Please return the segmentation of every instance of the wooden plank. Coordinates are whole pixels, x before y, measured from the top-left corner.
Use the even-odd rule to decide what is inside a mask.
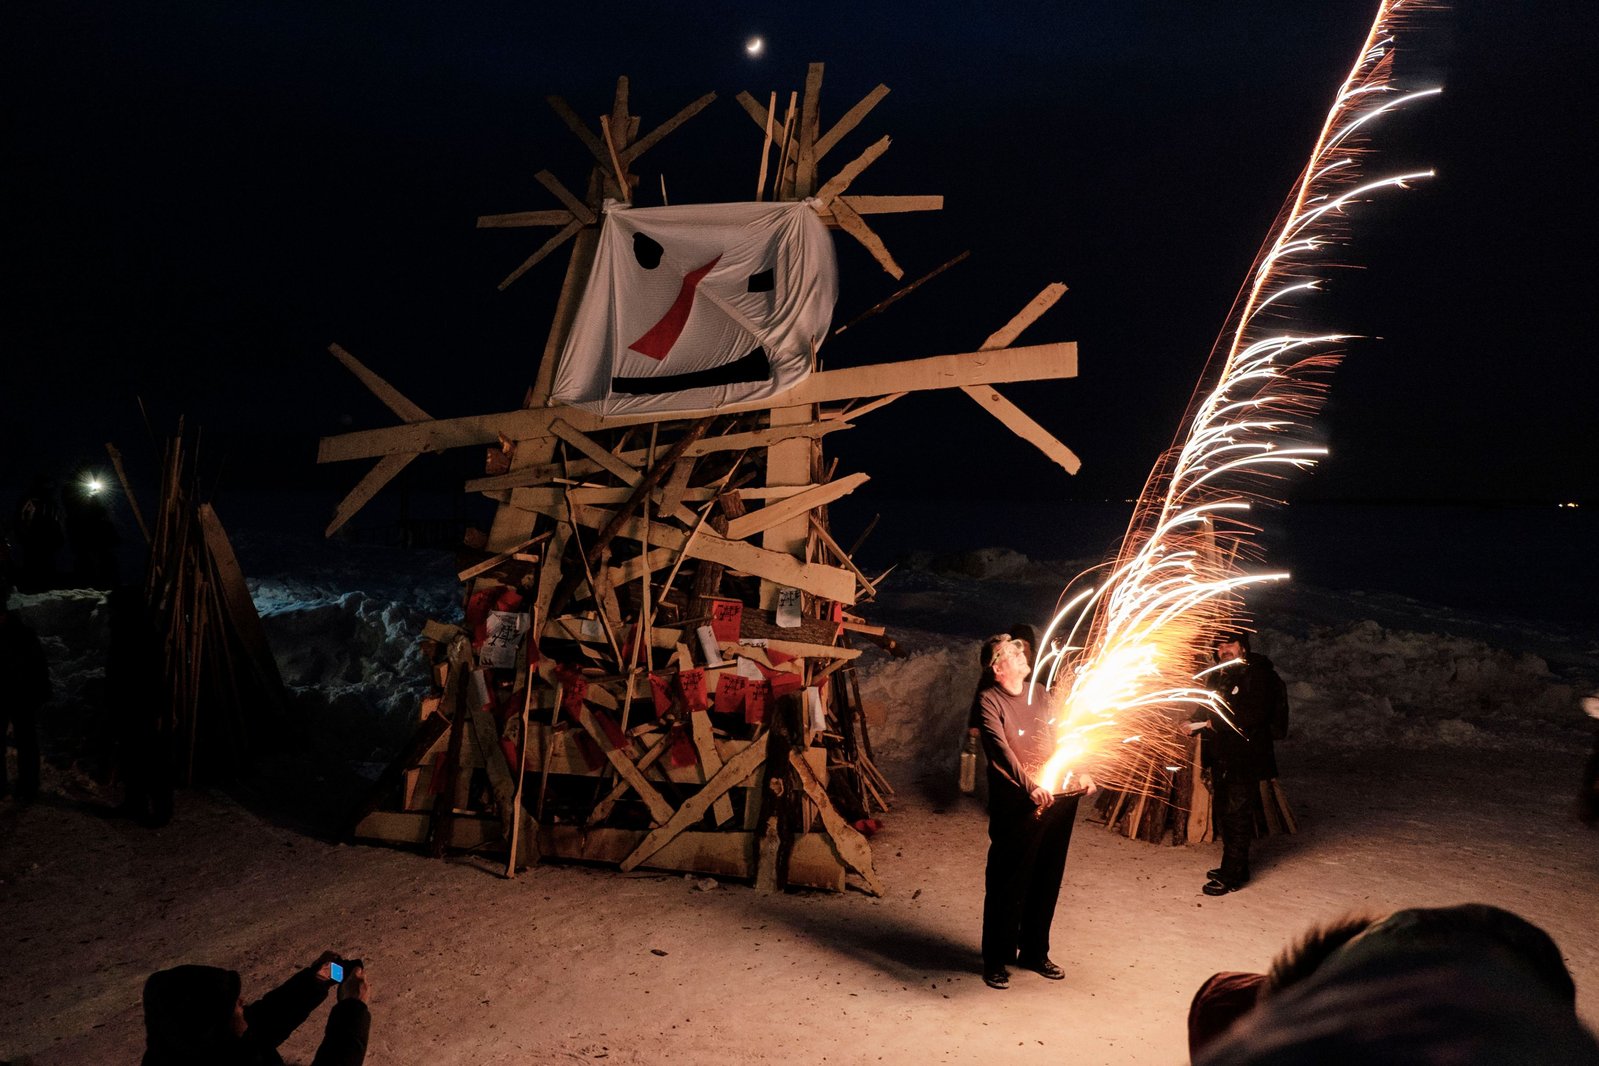
[[[747,653],[763,647],[771,649],[787,655],[807,658],[852,660],[860,656],[861,650],[842,646],[815,644],[778,638],[754,638],[762,642],[758,644],[742,644],[738,642],[721,642],[720,647],[725,652],[738,651]]]
[[[553,252],[584,227],[582,221],[574,220],[550,238],[538,249],[499,283],[496,289],[503,291],[539,262]]]
[[[580,709],[578,717],[580,724],[602,751],[619,774],[645,803],[656,823],[661,825],[668,824],[676,815],[670,805],[639,771],[627,754],[614,748],[605,732],[601,728],[586,705]]]
[[[817,157],[815,147],[820,135],[820,97],[825,65],[813,62],[808,65],[799,119],[797,148],[795,154],[794,199],[801,199],[815,194]]]
[[[754,121],[758,128],[767,129],[772,120],[772,115],[768,108],[762,105],[747,91],[741,91],[735,96],[736,101]]]
[[[500,742],[501,734],[493,719],[479,700],[477,685],[469,684],[467,688],[471,721],[500,817],[502,834],[508,842],[512,837],[519,807],[516,801],[516,785],[511,776]],[[474,675],[481,678],[481,671],[474,671]]]
[[[718,97],[714,90],[687,105],[670,118],[663,122],[648,134],[629,145],[621,152],[620,163],[631,164],[656,144],[688,120],[700,112]]]
[[[1071,449],[1059,441],[1043,427],[992,387],[993,386],[962,386],[962,391],[1019,437],[1035,446],[1054,462],[1071,474],[1075,474],[1081,469],[1081,460]]]
[[[428,841],[432,818],[428,811],[374,811],[365,815],[357,824],[352,834],[356,839],[420,846]],[[496,819],[485,817],[456,816],[452,821],[448,838],[443,842],[450,848],[472,850],[501,840],[500,826]]]
[[[547,104],[588,149],[596,162],[602,169],[608,166],[607,152],[603,142],[586,124],[563,98],[557,95],[546,96]]]
[[[476,220],[476,228],[498,228],[555,225],[563,226],[573,221],[574,215],[569,210],[542,210],[504,213],[478,216]]]
[[[856,239],[889,275],[898,280],[903,278],[904,272],[888,251],[882,240],[858,214],[842,201],[834,201],[832,215],[837,226]]]
[[[222,604],[257,676],[255,680],[267,690],[257,693],[269,700],[272,713],[285,712],[283,683],[266,633],[252,599],[241,567],[223,527],[211,504],[203,503],[197,510],[206,549],[212,560]]]
[[[671,565],[680,553],[674,549],[664,548],[657,548],[635,557],[616,567],[608,568],[607,575],[614,586],[619,586],[640,578],[647,572],[651,573]]]
[[[945,198],[941,195],[842,195],[836,199],[841,200],[857,213],[861,215],[916,212],[942,210]]]
[[[601,446],[594,440],[572,426],[564,419],[557,418],[551,425],[551,433],[576,448],[591,460],[629,486],[636,486],[642,476],[642,471],[635,468]]]
[[[814,148],[814,160],[818,163],[845,136],[855,128],[890,91],[886,85],[879,84],[851,108],[823,135],[817,139]]]
[[[731,433],[692,442],[681,454],[686,460],[719,452],[767,447],[781,440],[799,437],[818,438],[838,430],[854,428],[849,421],[840,421],[823,425],[807,423],[775,427],[754,431]],[[562,463],[547,463],[515,470],[510,473],[470,480],[464,485],[467,491],[490,491],[536,485],[561,477],[579,477],[596,472],[602,468],[591,460],[577,459]],[[631,466],[642,464],[647,458],[646,449],[640,448],[613,453],[617,459]]]
[[[668,821],[648,833],[620,864],[623,871],[635,869],[690,826],[698,822],[715,800],[725,794],[729,789],[746,781],[761,765],[765,759],[766,745],[762,743],[754,743],[724,764],[721,768],[702,789],[683,803]]]
[[[689,715],[691,736],[707,781],[713,778],[723,764],[716,747],[708,713],[703,711],[691,711]],[[734,814],[730,798],[725,794],[716,799],[712,805],[713,824],[720,826],[731,820]]]
[[[970,254],[970,249],[960,253],[944,263],[902,287],[842,325],[832,329],[835,336],[882,312],[929,281],[968,258]],[[842,198],[848,201],[853,205],[853,198]]]
[[[1068,289],[1063,283],[1055,282],[1047,286],[1001,329],[990,335],[979,349],[986,351],[1009,347],[1025,329],[1057,302]]]
[[[866,149],[815,192],[815,198],[825,205],[831,206],[835,198],[841,195],[859,175],[882,155],[891,146],[891,138],[885,135]]]
[[[724,536],[729,540],[742,540],[851,493],[870,478],[866,473],[855,473],[845,477],[796,494],[730,521]]]
[[[646,868],[748,880],[755,875],[755,839],[750,832],[687,830],[656,851],[642,866]],[[618,863],[636,848],[646,833],[640,830],[581,827],[560,825],[539,827],[540,849],[544,857],[587,862]],[[844,867],[838,860],[831,843],[823,833],[796,834],[789,861],[788,884],[839,892],[844,890]]]
[[[328,346],[329,352],[354,375],[397,416],[409,423],[429,421],[432,417],[401,393],[388,382],[368,368],[339,345],[335,343]]]
[[[842,564],[854,574],[869,598],[875,597],[876,588],[872,581],[853,561],[849,553],[838,544],[823,523],[813,514],[810,520],[814,531],[822,542]]]
[[[361,479],[339,503],[324,533],[325,537],[330,537],[346,523],[390,481],[396,476],[417,456],[413,454],[389,454],[382,457]]]
[[[723,406],[714,413],[726,414],[970,385],[1073,378],[1077,373],[1077,345],[1072,341],[978,352],[966,352],[813,373],[793,388],[774,397]],[[657,421],[659,416],[638,414],[603,418],[578,409],[561,407],[526,409],[360,431],[321,439],[318,462],[334,462],[391,454],[441,451],[455,447],[494,443],[502,436],[517,441],[549,435],[549,425],[559,416],[585,432]],[[673,417],[688,418],[692,413],[677,412]]]
[[[618,137],[613,134],[611,119],[603,114],[600,119],[602,139],[605,143],[616,185],[620,191],[622,200],[631,202],[632,188],[627,168],[618,154],[616,144]]]
[[[842,861],[863,878],[870,893],[875,896],[883,896],[884,889],[873,868],[870,846],[862,835],[846,822],[830,802],[824,786],[809,763],[796,751],[790,751],[789,759],[797,774],[806,795],[818,809],[824,829]]]
[[[547,532],[527,539],[480,562],[459,571],[457,575],[457,582],[465,582],[481,574],[491,570],[503,563],[512,559],[529,547],[536,543],[548,538],[551,534]]]
[[[856,585],[854,575],[845,570],[821,564],[804,563],[791,555],[765,549],[740,541],[731,541],[703,529],[690,543],[688,534],[680,530],[657,526],[652,531],[652,539],[664,547],[686,551],[690,557],[719,563],[730,568],[847,604],[853,604]],[[614,512],[588,507],[575,507],[574,516],[583,526],[604,527],[614,520]],[[644,535],[644,523],[637,519],[627,519],[618,525],[618,534],[642,542]],[[545,514],[545,509],[534,507],[530,509]]]
[[[896,401],[907,394],[903,392],[898,392],[875,398],[863,404],[850,406],[834,414],[823,414],[824,419],[853,419],[875,411]]]

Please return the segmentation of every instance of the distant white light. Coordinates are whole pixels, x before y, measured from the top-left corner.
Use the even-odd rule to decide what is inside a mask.
[[[762,37],[755,36],[748,39],[745,45],[745,49],[748,55],[752,57],[758,57],[763,53],[765,45]]]
[[[89,477],[85,481],[83,486],[87,494],[91,496],[98,495],[104,487],[103,483],[96,477]]]
[[[1560,508],[1565,509],[1577,509],[1580,505],[1576,502],[1566,502],[1559,505]]]

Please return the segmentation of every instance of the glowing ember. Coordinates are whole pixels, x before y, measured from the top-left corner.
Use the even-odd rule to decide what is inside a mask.
[[[1208,670],[1196,671],[1218,630],[1236,625],[1242,606],[1240,589],[1288,577],[1287,573],[1246,572],[1240,560],[1254,563],[1253,528],[1242,516],[1285,472],[1310,468],[1325,451],[1293,439],[1320,406],[1327,373],[1339,362],[1344,334],[1313,335],[1261,328],[1262,313],[1284,314],[1284,302],[1319,289],[1319,279],[1305,277],[1318,251],[1339,244],[1344,210],[1386,188],[1405,187],[1431,171],[1361,181],[1359,165],[1369,127],[1384,114],[1439,89],[1402,93],[1392,86],[1393,30],[1401,12],[1421,6],[1414,0],[1382,2],[1359,57],[1333,103],[1310,159],[1255,263],[1208,363],[1175,445],[1156,462],[1109,575],[1069,600],[1046,629],[1034,678],[1049,690],[1057,748],[1038,776],[1052,790],[1066,790],[1080,764],[1110,787],[1131,790],[1151,788],[1150,770],[1183,761],[1180,722],[1202,706],[1226,712],[1217,695],[1203,685]]]

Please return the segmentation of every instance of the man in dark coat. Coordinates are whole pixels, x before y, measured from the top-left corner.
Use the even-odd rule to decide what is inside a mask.
[[[1260,783],[1278,776],[1273,741],[1275,732],[1286,731],[1286,697],[1283,684],[1268,657],[1250,651],[1248,633],[1233,631],[1220,635],[1215,654],[1221,666],[1208,676],[1208,683],[1226,705],[1225,715],[1215,710],[1204,711],[1201,717],[1212,776],[1212,788],[1223,844],[1222,866],[1209,871],[1204,894],[1218,896],[1240,889],[1250,881],[1249,850],[1254,831],[1254,811]]]
[[[41,761],[37,730],[37,711],[50,699],[51,689],[48,662],[36,634],[8,606],[9,589],[0,588],[0,676],[4,687],[0,689],[0,798],[9,793],[9,780],[5,761],[4,740],[8,725],[13,735],[18,753],[17,798],[24,802],[32,801],[39,788]]]
[[[1049,958],[1050,934],[1080,793],[1057,798],[1031,776],[1022,756],[1036,741],[1047,742],[1043,690],[1036,691],[1031,705],[1025,692],[1029,665],[1022,643],[1005,634],[988,639],[983,648],[984,680],[977,693],[972,716],[978,727],[987,762],[990,849],[987,856],[982,938],[984,982],[995,989],[1007,989],[1012,961],[1051,980],[1064,979],[1064,971]],[[1082,774],[1083,785],[1092,790],[1092,779]]]
[[[329,952],[248,1007],[240,996],[241,982],[238,972],[210,966],[184,965],[157,972],[146,981],[143,997],[147,1043],[143,1066],[283,1066],[277,1049],[323,1000],[333,984],[329,966],[340,958]],[[370,1026],[364,968],[358,963],[346,963],[344,978],[312,1066],[360,1066],[364,1059]]]

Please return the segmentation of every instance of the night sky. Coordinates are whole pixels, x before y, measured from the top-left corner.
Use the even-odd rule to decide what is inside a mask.
[[[667,5],[236,3],[91,4],[21,0],[0,15],[5,85],[3,369],[0,485],[99,456],[102,441],[117,441],[136,467],[154,465],[137,398],[160,434],[186,413],[228,485],[354,485],[364,466],[315,467],[317,437],[394,421],[324,350],[337,340],[436,417],[514,409],[532,379],[567,256],[556,254],[502,294],[495,287],[551,230],[474,230],[476,215],[559,206],[532,178],[546,166],[572,189],[584,188],[588,157],[543,101],[558,92],[595,124],[623,73],[646,131],[707,90],[720,98],[641,160],[640,205],[658,204],[661,174],[673,203],[749,198],[761,137],[733,97],[802,88],[807,61],[825,60],[824,127],[881,80],[894,91],[824,163],[824,179],[886,132],[895,144],[853,187],[858,194],[943,193],[945,212],[870,219],[912,278],[968,249],[969,260],[822,350],[829,368],[972,349],[1051,280],[1072,291],[1019,342],[1079,341],[1079,379],[1003,390],[1084,458],[1083,474],[1070,479],[956,394],[913,395],[835,439],[845,469],[868,469],[882,498],[937,489],[980,495],[1118,499],[1133,495],[1175,426],[1242,277],[1298,171],[1375,8],[1369,0],[1237,0],[1224,4],[1116,0],[980,9],[975,5]],[[1372,172],[1435,165],[1439,178],[1358,211],[1348,261],[1306,325],[1382,338],[1352,345],[1319,426],[1333,457],[1290,490],[1298,500],[1599,501],[1599,424],[1591,314],[1598,6],[1589,0],[1461,3],[1423,15],[1401,43],[1400,85],[1444,84],[1445,94],[1383,125]],[[852,239],[839,235],[842,323],[898,287]],[[443,479],[474,459],[421,466]],[[769,49],[751,61],[742,42],[758,32]]]

